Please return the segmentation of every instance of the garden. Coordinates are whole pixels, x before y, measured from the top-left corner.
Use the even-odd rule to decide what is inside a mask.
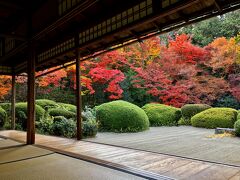
[[[100,132],[129,133],[148,131],[150,127],[191,126],[197,128],[213,129],[218,128],[232,128],[235,136],[240,136],[240,37],[238,23],[240,19],[239,10],[217,17],[158,36],[97,56],[89,60],[81,62],[82,110],[82,125],[84,138],[94,137]],[[76,120],[75,91],[76,87],[75,66],[68,66],[50,74],[37,78],[36,122],[37,133],[72,138],[76,137]],[[0,96],[2,103],[0,103],[0,129],[10,129],[11,115],[11,78],[7,76],[0,76]],[[27,78],[23,75],[17,77],[16,130],[26,130],[27,110],[26,95],[27,89],[26,84]],[[44,73],[39,71],[37,75]]]

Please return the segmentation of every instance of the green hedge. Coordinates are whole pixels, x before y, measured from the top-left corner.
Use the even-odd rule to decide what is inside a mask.
[[[152,104],[147,104],[141,108],[146,112],[146,113],[149,119],[151,127],[152,126],[172,126],[177,125],[179,120],[181,117],[181,112],[179,108],[177,108],[161,104],[157,104],[151,103]]]
[[[58,103],[59,106],[67,110],[68,111],[75,113],[77,113],[77,109],[75,105],[63,103]]]
[[[178,126],[179,125],[191,126],[191,120],[187,120],[183,119],[183,118],[182,116],[178,122]]]
[[[58,116],[54,118],[51,131],[52,134],[58,136],[62,136],[70,138],[72,138],[76,136],[76,125],[75,121],[74,121],[71,119],[66,119],[66,118],[62,116]]]
[[[53,119],[51,118],[42,118],[44,119],[40,119],[40,121],[37,121],[36,124],[36,129],[38,133],[43,134],[52,134],[52,129]]]
[[[16,123],[22,127],[24,129],[26,129],[27,124],[26,120],[27,118],[27,104],[26,102],[22,102],[20,103],[16,103]],[[44,117],[45,111],[41,106],[37,105],[35,106],[36,112],[36,121],[38,121]]]
[[[83,137],[95,137],[97,133],[98,129],[98,125],[96,121],[97,120],[86,120],[88,121],[84,121],[83,124],[83,130],[82,134],[83,132]]]
[[[0,128],[2,128],[3,127],[5,123],[7,118],[7,114],[5,110],[4,109],[0,107]]]
[[[240,136],[240,119],[238,119],[235,123],[234,125],[235,133],[237,136]]]
[[[57,116],[62,116],[68,119],[73,118],[77,117],[76,116],[76,113],[69,111],[63,108],[54,108],[49,110],[49,115],[54,117]]]
[[[76,137],[76,122],[71,119],[66,119],[65,117],[61,116],[56,116],[51,123],[51,121],[46,123],[45,121],[41,128],[42,132],[58,136],[62,136],[70,138]],[[82,125],[82,134],[84,138],[89,137],[95,137],[97,133],[98,129],[98,125],[96,121],[95,120],[92,120],[88,121],[84,121]]]
[[[46,110],[51,108],[55,108],[58,107],[57,103],[54,101],[46,99],[38,99],[37,101],[36,99],[36,104],[40,106],[44,109]]]
[[[11,103],[0,103],[0,107],[6,111],[8,117],[12,116],[11,115]]]
[[[206,104],[187,104],[183,106],[182,106],[181,110],[182,114],[182,123],[184,123],[186,125],[191,125],[191,118],[195,115],[201,112],[210,108],[212,107]]]
[[[97,120],[99,123],[100,129],[105,131],[122,132],[136,132],[146,130],[149,128],[149,122],[148,118],[146,114],[142,109],[135,105],[121,100],[116,100],[118,101],[114,101],[107,103],[105,103],[101,105],[96,107],[96,116]]]
[[[95,108],[91,108],[87,106],[85,106],[84,110],[83,110],[81,115],[83,120],[83,121],[92,120],[96,120],[96,109]]]
[[[191,118],[191,122],[193,126],[197,127],[210,128],[218,128],[216,127],[225,128],[233,128],[234,124],[237,119],[237,112],[235,109],[229,108],[211,108],[197,114]]]

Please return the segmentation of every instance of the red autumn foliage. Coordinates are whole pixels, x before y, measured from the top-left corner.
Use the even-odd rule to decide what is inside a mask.
[[[0,78],[0,99],[4,99],[2,98],[7,94],[8,94],[11,89],[11,78],[9,76],[1,75]]]
[[[217,99],[226,93],[231,94],[238,100],[240,100],[240,78],[239,74],[240,70],[239,63],[240,45],[232,38],[228,40],[225,38],[218,38],[211,43],[206,47],[202,48],[192,44],[189,36],[184,34],[177,35],[175,39],[170,39],[168,45],[161,43],[160,37],[153,37],[140,43],[136,43],[111,52],[106,53],[88,61],[81,62],[81,84],[85,94],[91,94],[98,93],[97,85],[103,87],[103,91],[108,94],[109,99],[120,99],[123,95],[123,90],[120,84],[124,81],[128,74],[125,74],[130,70],[135,73],[130,82],[134,88],[139,88],[145,90],[144,92],[158,99],[160,103],[179,107],[186,103],[202,103],[211,104]],[[76,89],[76,76],[75,65],[66,69],[60,70],[38,79],[38,83],[40,87],[45,87],[50,85],[66,87]],[[8,80],[4,78],[0,80],[0,87],[8,84]],[[26,77],[21,77],[16,79],[18,83],[22,83],[26,82]],[[9,91],[9,85],[3,88],[1,97]]]
[[[107,88],[103,90],[105,91],[103,92],[107,92],[111,94],[109,97],[109,99],[118,99],[122,97],[123,90],[121,88],[119,84],[121,82],[125,79],[125,77],[123,73],[119,70],[114,70],[116,69],[111,70],[105,69],[101,67],[97,67],[90,70],[89,75],[91,78],[93,82],[101,84],[108,84]]]
[[[38,79],[38,83],[40,87],[45,87],[51,85],[57,86],[62,83],[59,82],[63,79],[61,78],[63,78],[67,76],[67,72],[63,69],[56,71],[45,76],[39,78],[41,79]]]

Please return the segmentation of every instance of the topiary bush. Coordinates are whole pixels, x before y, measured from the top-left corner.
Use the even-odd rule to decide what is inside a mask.
[[[235,109],[229,108],[211,108],[197,114],[191,118],[191,122],[193,126],[198,127],[208,128],[210,129],[219,127],[222,128],[233,128],[234,124],[237,119],[237,112]]]
[[[58,103],[58,105],[62,108],[63,108],[68,111],[75,113],[77,113],[77,109],[75,105],[63,103]]]
[[[118,132],[134,132],[143,131],[149,129],[149,122],[148,118],[146,114],[142,109],[135,105],[125,101],[119,100],[115,101],[114,101],[107,103],[105,103],[101,105],[96,107],[96,116],[98,123],[99,121],[99,126],[100,130]]]
[[[235,123],[234,125],[235,133],[237,136],[240,136],[240,119],[238,119]]]
[[[22,127],[23,130],[25,130],[27,125],[27,103],[25,102],[20,102],[22,103],[17,103],[15,109],[16,107],[16,122],[19,126],[16,127]],[[45,111],[41,106],[37,105],[35,106],[36,112],[36,121],[38,121],[44,117]]]
[[[66,119],[65,117],[61,116],[56,116],[58,117],[54,117],[51,131],[52,135],[61,136],[65,137],[72,138],[76,136],[76,122],[71,119]]]
[[[76,116],[76,113],[72,112],[62,108],[54,108],[49,110],[49,115],[54,117],[57,116],[62,116],[68,119],[73,118],[77,117]]]
[[[181,110],[178,108],[173,107],[161,104],[150,103],[152,104],[147,104],[141,108],[146,112],[146,113],[149,119],[151,127],[152,126],[172,126],[177,125],[179,120],[181,117]]]
[[[186,125],[191,125],[191,118],[195,115],[207,109],[211,108],[212,107],[206,104],[187,104],[183,106],[182,106],[181,110],[182,114],[182,123],[184,123]]]
[[[36,104],[40,106],[44,109],[47,110],[51,108],[55,108],[58,107],[57,103],[54,101],[46,99],[38,99],[37,101],[36,99]]]
[[[3,127],[5,123],[7,118],[7,114],[5,110],[4,109],[0,107],[0,128],[4,128]]]

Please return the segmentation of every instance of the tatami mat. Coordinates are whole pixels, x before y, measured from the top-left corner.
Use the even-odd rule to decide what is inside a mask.
[[[90,163],[80,160],[66,156],[58,154],[52,154],[37,158],[29,159],[25,161],[21,161],[10,163],[0,165],[0,170],[1,180],[13,180],[17,179],[22,180],[41,180],[41,179],[45,180],[49,179],[54,180],[114,180],[139,180],[144,179],[139,177],[122,172]]]
[[[29,145],[25,145],[8,139],[0,139],[0,179],[3,180],[46,180],[50,179],[53,180],[99,180],[127,180],[125,179],[134,180],[139,180],[143,179],[143,178],[109,168],[98,165],[63,155],[47,150],[37,147]]]
[[[47,150],[36,147],[28,145],[24,145],[26,146],[12,147],[5,149],[0,149],[0,165],[4,163],[10,163],[8,162],[18,161],[31,158],[37,157],[50,154],[54,152]]]
[[[21,143],[11,140],[7,139],[0,138],[0,149],[3,148],[14,146],[22,144]]]

